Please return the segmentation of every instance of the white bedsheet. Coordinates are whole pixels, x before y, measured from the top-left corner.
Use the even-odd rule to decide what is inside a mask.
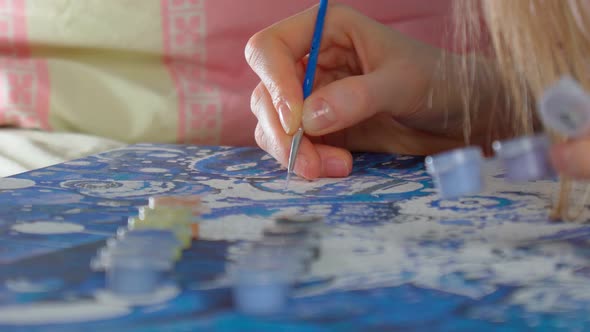
[[[74,133],[44,132],[31,130],[15,129],[0,129],[0,177],[4,177],[52,165],[74,159],[124,146],[124,143],[111,140],[105,138]]]

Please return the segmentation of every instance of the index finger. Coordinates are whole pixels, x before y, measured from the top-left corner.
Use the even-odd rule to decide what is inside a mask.
[[[301,59],[309,52],[311,43],[318,6],[316,6],[280,22],[254,35],[246,45],[245,56],[248,63],[264,84],[271,96],[273,104],[281,117],[282,123],[287,134],[293,135],[300,125],[303,103],[302,83],[299,77],[301,72],[299,67]]]

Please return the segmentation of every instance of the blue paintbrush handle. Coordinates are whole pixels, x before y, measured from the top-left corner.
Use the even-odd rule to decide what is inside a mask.
[[[309,59],[303,84],[303,94],[305,99],[310,95],[313,89],[318,58],[323,31],[324,23],[328,5],[328,0],[321,0],[319,6],[312,42]],[[286,184],[286,188],[288,187],[290,176],[294,168],[300,144],[303,134],[303,128],[300,127],[294,136],[292,142],[288,165],[288,172]]]
[[[328,4],[328,0],[321,0],[320,3],[315,26],[312,42],[309,58],[304,81],[303,88],[304,100],[311,94],[313,88],[318,58],[323,31],[324,23]]]

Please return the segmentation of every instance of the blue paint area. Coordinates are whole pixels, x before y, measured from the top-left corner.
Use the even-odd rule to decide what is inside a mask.
[[[270,156],[255,148],[203,147],[175,145],[140,144],[23,174],[11,178],[35,182],[30,186],[0,189],[0,331],[8,331],[270,331],[375,331],[392,330],[415,331],[479,331],[562,330],[581,331],[590,328],[590,295],[584,285],[590,284],[590,226],[556,224],[545,219],[548,193],[523,184],[522,190],[506,190],[454,200],[440,200],[433,191],[433,183],[424,170],[423,158],[378,154],[356,154],[353,175],[347,179],[298,182],[287,191],[281,189],[286,173]],[[129,307],[130,313],[110,319],[66,324],[41,324],[29,326],[2,323],[2,313],[6,306],[50,303],[56,307],[69,303],[97,300],[96,293],[105,287],[105,275],[90,268],[90,261],[100,247],[153,195],[202,195],[212,210],[202,217],[212,225],[232,221],[225,234],[216,232],[216,238],[196,240],[185,252],[169,278],[181,289],[179,295],[162,303]],[[249,241],[240,239],[239,229],[248,229],[248,222],[265,221],[285,211],[301,215],[323,215],[330,232],[308,279],[299,280],[287,311],[266,319],[239,315],[233,308],[230,285],[224,280],[226,263]],[[84,230],[75,233],[32,234],[15,230],[14,225],[39,222],[80,224]]]

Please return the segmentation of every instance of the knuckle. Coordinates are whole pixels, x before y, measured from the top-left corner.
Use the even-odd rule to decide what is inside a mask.
[[[356,12],[357,11],[350,6],[345,4],[339,3],[333,3],[329,5],[328,13],[329,12],[338,15],[346,15],[355,14]]]
[[[253,114],[258,118],[262,108],[262,106],[264,94],[263,88],[264,88],[262,84],[259,84],[253,91],[250,100],[250,107]]]
[[[365,84],[364,84],[357,80],[355,82],[350,90],[354,95],[354,96],[357,101],[359,109],[363,111],[370,111],[372,108],[369,87]]]
[[[264,142],[265,144],[265,138],[264,140],[265,135],[264,131],[259,122],[256,126],[254,133],[255,142],[260,148],[265,149]]]
[[[251,68],[255,69],[260,66],[263,58],[263,47],[265,38],[264,32],[259,32],[252,36],[248,41],[246,45],[244,53],[245,53],[245,58],[247,62]]]

